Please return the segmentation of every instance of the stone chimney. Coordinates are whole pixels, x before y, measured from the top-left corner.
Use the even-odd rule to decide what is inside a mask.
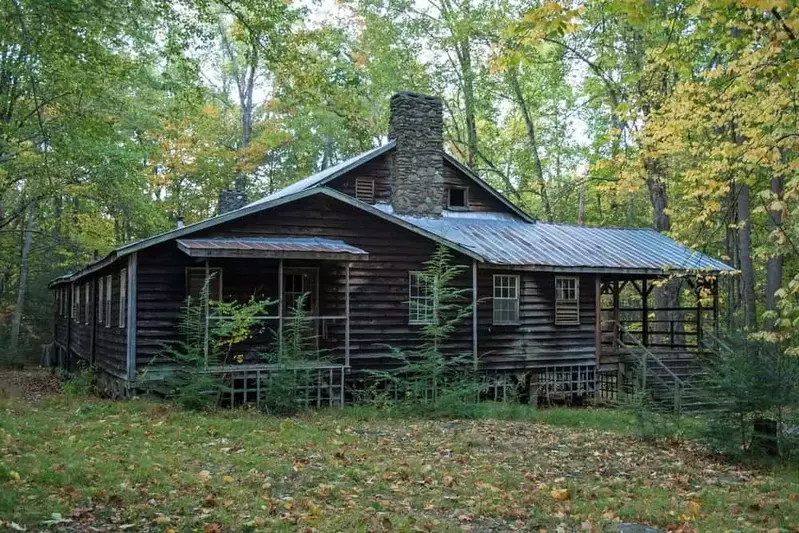
[[[390,111],[389,138],[397,141],[392,170],[392,187],[391,202],[395,213],[423,216],[440,216],[443,209],[444,193],[442,152],[443,148],[443,118],[442,103],[439,98],[411,92],[399,92],[390,99]]]
[[[248,203],[246,194],[244,192],[231,190],[223,190],[219,192],[218,209],[218,214],[222,214],[244,207]]]

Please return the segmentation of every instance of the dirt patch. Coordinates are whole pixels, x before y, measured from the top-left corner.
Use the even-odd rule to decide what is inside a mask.
[[[0,369],[0,398],[20,398],[29,401],[38,401],[44,398],[60,394],[62,390],[62,385],[58,375],[48,369],[26,370],[16,370]]]

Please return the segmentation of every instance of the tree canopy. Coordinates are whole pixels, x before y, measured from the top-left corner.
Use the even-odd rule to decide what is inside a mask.
[[[799,6],[786,0],[591,0],[576,2],[493,0],[346,0],[331,6],[272,0],[121,0],[11,0],[0,7],[0,347],[10,343],[12,358],[47,339],[51,320],[46,281],[126,242],[172,228],[179,216],[190,222],[215,214],[219,191],[237,187],[254,199],[386,141],[390,94],[402,89],[436,94],[444,100],[446,149],[537,219],[554,222],[653,227],[690,246],[721,257],[742,271],[726,283],[722,296],[729,328],[745,327],[774,339],[785,339],[799,323],[798,224],[799,153]]]

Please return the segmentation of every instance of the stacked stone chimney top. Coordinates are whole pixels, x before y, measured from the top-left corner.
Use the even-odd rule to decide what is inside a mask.
[[[423,216],[440,216],[444,208],[443,155],[443,107],[440,98],[412,92],[405,91],[394,94],[390,101],[390,111],[389,138],[397,141],[392,168],[392,183],[391,202],[395,213]]]

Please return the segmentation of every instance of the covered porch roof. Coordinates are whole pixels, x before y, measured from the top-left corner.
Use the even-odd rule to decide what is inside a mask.
[[[194,258],[265,258],[288,259],[311,259],[353,261],[368,259],[368,252],[360,248],[348,244],[340,240],[312,237],[308,238],[288,237],[242,237],[240,238],[214,238],[180,239],[176,241],[179,249],[187,255]]]

